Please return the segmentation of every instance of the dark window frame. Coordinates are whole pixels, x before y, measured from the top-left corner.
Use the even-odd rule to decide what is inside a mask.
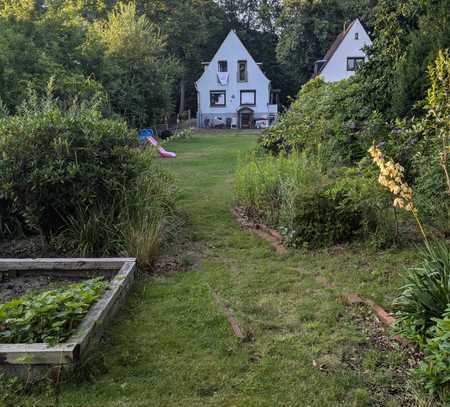
[[[210,90],[210,107],[226,107],[226,90]],[[224,103],[222,104],[214,104],[213,101],[213,93],[219,93],[224,95]]]
[[[242,89],[244,90],[240,90],[240,105],[243,106],[256,106],[256,101],[257,103],[256,96],[256,90],[254,89]],[[254,97],[254,102],[253,104],[245,103],[245,105],[242,101],[242,94],[245,93],[253,93]]]
[[[363,57],[347,57],[347,71],[352,72],[356,71],[361,64],[365,62],[365,58]],[[350,61],[353,61],[353,67],[350,66]]]
[[[359,40],[359,34],[357,31],[355,34],[355,40]]]
[[[226,60],[219,60],[218,63],[218,72],[228,72],[228,61]],[[225,66],[225,70],[221,70],[221,64],[224,64]]]
[[[237,69],[238,82],[248,82],[248,61],[246,60],[238,60],[237,64],[238,70]],[[245,63],[245,67],[244,74],[245,78],[243,79],[241,79],[241,71],[240,67],[241,63]]]

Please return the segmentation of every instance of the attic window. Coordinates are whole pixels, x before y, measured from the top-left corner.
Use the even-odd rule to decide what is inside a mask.
[[[223,60],[218,62],[218,72],[228,72],[228,65],[226,60]]]
[[[347,58],[347,71],[356,71],[358,67],[364,63],[365,59],[364,57],[351,57]]]
[[[239,60],[241,61],[238,61],[238,81],[241,82],[247,82],[248,80],[247,65],[247,61],[243,60]]]
[[[355,40],[359,40],[359,34],[357,31],[355,34]]]

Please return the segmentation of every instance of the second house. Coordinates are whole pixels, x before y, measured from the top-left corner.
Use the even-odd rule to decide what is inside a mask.
[[[203,63],[205,71],[195,85],[197,90],[198,104],[198,111],[197,118],[199,127],[250,128],[263,128],[272,124],[275,120],[278,112],[277,99],[277,93],[272,91],[270,81],[261,69],[261,65],[254,60],[235,32],[231,31],[228,35],[211,61]]]

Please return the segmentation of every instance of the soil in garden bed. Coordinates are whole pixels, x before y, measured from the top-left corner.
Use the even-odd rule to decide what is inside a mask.
[[[0,240],[0,258],[47,258],[58,257],[62,258],[69,257],[79,257],[78,254],[73,251],[64,249],[62,244],[61,247],[56,247],[48,244],[42,236],[35,235],[16,239]]]
[[[17,298],[29,293],[39,293],[55,289],[62,288],[70,284],[98,276],[94,271],[85,273],[85,275],[73,277],[74,276],[66,277],[60,275],[56,276],[49,275],[54,272],[43,273],[37,274],[37,272],[16,274],[12,276],[3,275],[3,277],[0,272],[0,304],[5,303],[15,298]]]

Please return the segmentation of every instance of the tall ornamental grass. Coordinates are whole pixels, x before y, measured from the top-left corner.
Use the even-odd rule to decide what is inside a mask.
[[[386,194],[372,184],[370,179],[357,171],[343,168],[332,168],[327,148],[318,148],[316,153],[294,152],[289,155],[272,156],[268,155],[261,156],[253,155],[240,161],[236,174],[236,202],[245,212],[248,217],[279,229],[288,243],[294,246],[303,245],[321,246],[334,243],[349,241],[358,236],[365,238],[384,235],[383,239],[389,235],[385,230],[391,226],[389,220],[393,217],[387,209],[389,205]]]

